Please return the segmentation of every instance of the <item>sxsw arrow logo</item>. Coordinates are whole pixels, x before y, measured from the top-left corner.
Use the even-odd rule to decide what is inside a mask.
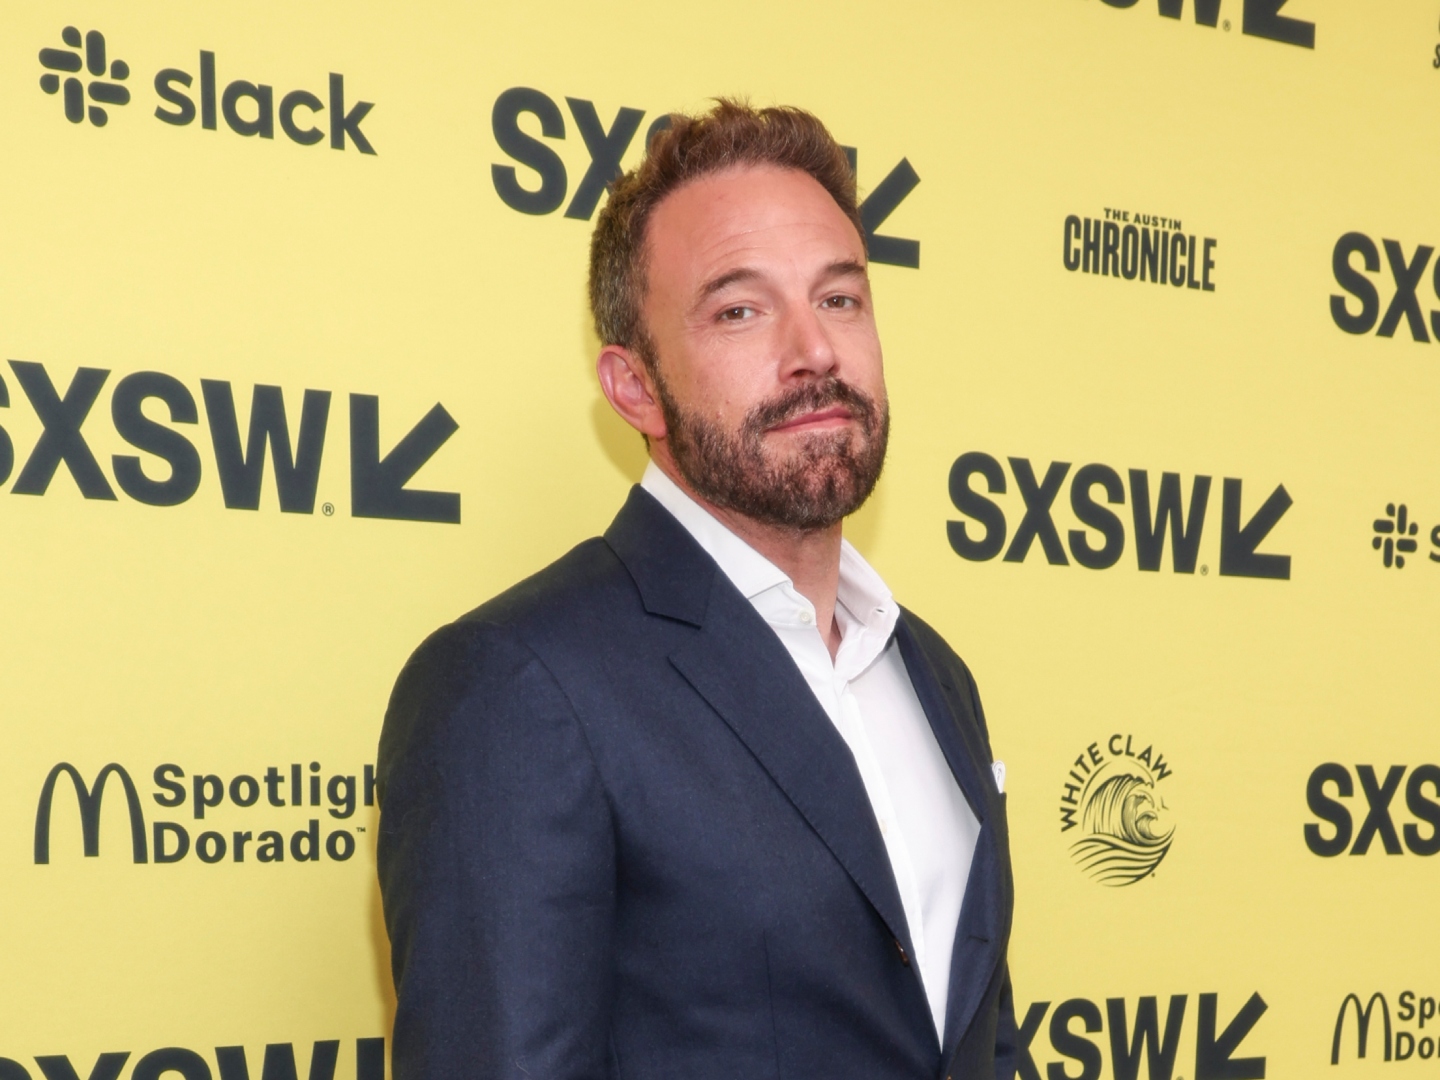
[[[1175,573],[1208,575],[1210,566],[1200,564],[1201,544],[1211,503],[1212,475],[1197,474],[1190,479],[1188,497],[1179,472],[1162,472],[1157,479],[1150,470],[1132,468],[1124,471],[1093,461],[1073,471],[1069,461],[1050,461],[1041,474],[1029,457],[1008,457],[1009,477],[998,458],[978,450],[961,454],[952,465],[949,481],[950,499],[963,518],[946,522],[947,537],[957,556],[972,562],[988,561],[1003,553],[1003,562],[1022,563],[1037,546],[1048,564],[1067,567],[1072,562],[1092,571],[1116,567],[1127,547],[1133,546],[1136,567],[1142,571],[1161,571],[1168,540],[1170,569]],[[1291,556],[1258,550],[1294,502],[1283,484],[1278,484],[1246,520],[1243,480],[1224,478],[1221,497],[1218,569],[1220,576],[1286,580],[1291,576]],[[995,496],[1013,492],[1022,504],[1009,513]],[[1014,511],[1023,510],[1012,531]],[[1129,513],[1114,509],[1129,502]],[[1068,478],[1068,500],[1061,496]]]
[[[1221,575],[1284,579],[1290,577],[1290,558],[1286,555],[1257,553],[1257,547],[1294,502],[1283,485],[1277,487],[1244,526],[1240,526],[1242,481],[1228,477],[1224,481],[1220,559]]]
[[[1315,47],[1316,26],[1314,22],[1280,14],[1289,0],[1244,0],[1242,8],[1241,32],[1245,35],[1310,49]],[[1221,0],[1192,0],[1194,24],[1215,28],[1220,22]],[[1186,5],[1185,0],[1158,0],[1158,13],[1165,18],[1180,20]],[[1115,8],[1132,8],[1139,0],[1104,0],[1105,5]],[[1227,31],[1231,28],[1228,18],[1223,25]]]
[[[902,158],[860,204],[859,210],[868,257],[875,262],[918,269],[920,263],[920,241],[878,234],[879,228],[920,183],[920,177],[907,158]],[[858,175],[858,152],[855,148],[844,147],[852,171]]]
[[[1106,998],[1103,1012],[1098,1002],[1083,998],[1070,998],[1051,1010],[1048,1000],[1029,1005],[1018,1028],[1017,1076],[1022,1080],[1034,1080],[1078,1077],[1097,1080],[1108,1049],[1114,1080],[1137,1080],[1143,1060],[1150,1080],[1181,1080],[1174,1074],[1190,995],[1171,995],[1162,1023],[1156,996],[1139,997],[1132,1010],[1124,998]],[[1264,1080],[1267,1060],[1262,1056],[1236,1056],[1268,1007],[1259,993],[1253,993],[1217,1036],[1218,994],[1199,993],[1193,1080]],[[1043,1053],[1036,1040],[1048,1012],[1050,1017],[1047,1029],[1049,1045],[1062,1059],[1039,1065],[1036,1059]],[[1109,1035],[1104,1041],[1085,1037],[1103,1032]]]
[[[567,141],[567,124],[559,103],[546,92],[518,85],[502,92],[493,104],[491,119],[493,137],[508,160],[491,165],[492,181],[498,197],[511,209],[527,215],[549,215],[564,206],[563,218],[590,221],[607,186],[622,174],[622,160],[639,134],[646,112],[638,108],[620,106],[608,128],[593,100],[567,96],[564,100],[587,160],[572,193],[570,183],[579,163],[567,164],[555,144]],[[878,229],[920,183],[920,177],[907,158],[901,158],[858,206],[870,261],[918,269],[921,245],[918,240],[879,234]],[[658,113],[645,130],[641,145],[670,124],[670,114]],[[843,147],[852,169],[859,177],[857,149]],[[539,139],[524,129],[541,133]]]
[[[1264,1080],[1267,1061],[1262,1057],[1236,1057],[1236,1052],[1269,1006],[1256,991],[1216,1038],[1215,1032],[1218,994],[1199,994],[1199,1028],[1197,1036],[1195,1074],[1196,1080]]]
[[[254,385],[243,436],[234,388],[229,380],[199,380],[212,456],[209,464],[183,428],[201,422],[195,393],[177,377],[154,371],[130,373],[115,383],[109,399],[109,418],[118,437],[141,454],[111,454],[108,476],[82,432],[112,373],[106,369],[79,367],[62,392],[41,362],[10,360],[10,367],[20,390],[42,427],[11,488],[11,495],[45,495],[62,467],[87,500],[117,501],[116,489],[138,503],[160,507],[180,505],[197,494],[204,469],[213,467],[226,509],[258,511],[267,474],[271,476],[282,513],[314,514],[333,396],[329,390],[306,389],[300,397],[298,418],[280,386]],[[438,402],[390,450],[382,452],[379,434],[380,400],[374,395],[350,394],[351,515],[355,517],[446,523],[461,522],[460,493],[412,488],[410,482],[459,427]],[[8,482],[18,460],[10,432],[0,425],[0,486]],[[0,410],[12,405],[7,381],[0,375]],[[335,512],[332,503],[321,506],[326,517]]]
[[[357,517],[381,518],[450,523],[460,523],[460,495],[456,493],[408,489],[406,484],[459,427],[443,406],[437,403],[393,449],[382,458],[379,447],[379,400],[376,396],[352,394],[350,398],[351,442],[352,514]]]

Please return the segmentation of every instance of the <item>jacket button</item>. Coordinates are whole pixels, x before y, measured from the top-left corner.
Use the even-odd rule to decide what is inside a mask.
[[[910,960],[900,940],[896,937],[894,944],[899,954],[902,963],[906,966],[910,966]]]

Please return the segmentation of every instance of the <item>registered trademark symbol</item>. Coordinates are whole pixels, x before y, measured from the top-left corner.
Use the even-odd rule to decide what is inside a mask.
[[[1223,21],[1223,28],[1226,32],[1230,31],[1231,27],[1230,20],[1227,19]],[[1183,1078],[1177,1078],[1177,1080],[1183,1080]]]
[[[335,511],[335,508],[333,504],[329,502],[325,502],[322,506],[322,511],[323,515],[328,517],[333,515]]]
[[[1201,575],[1204,576],[1208,575],[1208,565],[1202,565],[1200,569]]]

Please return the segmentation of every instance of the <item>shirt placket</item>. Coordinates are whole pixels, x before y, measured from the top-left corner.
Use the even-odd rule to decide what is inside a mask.
[[[920,965],[923,979],[926,951],[922,903],[913,861],[898,820],[888,787],[872,746],[858,700],[851,690],[848,681],[837,675],[834,684],[844,736],[853,753],[877,818],[892,866],[896,872],[896,882],[910,931],[913,947]]]

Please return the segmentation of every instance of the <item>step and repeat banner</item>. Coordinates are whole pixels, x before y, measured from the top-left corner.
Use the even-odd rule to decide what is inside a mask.
[[[855,154],[895,418],[892,455],[878,493],[848,529],[902,599],[942,630],[976,672],[1009,784],[1018,899],[1012,958],[1025,1080],[1255,1080],[1260,1077],[1439,1075],[1440,689],[1440,203],[1440,4],[1430,0],[971,0],[955,2],[525,4],[10,3],[0,33],[0,656],[5,752],[0,762],[0,1080],[386,1080],[392,995],[374,871],[376,741],[391,681],[422,636],[603,529],[644,466],[642,441],[613,417],[597,390],[583,280],[589,234],[606,185],[665,114],[726,93],[813,109]]]

